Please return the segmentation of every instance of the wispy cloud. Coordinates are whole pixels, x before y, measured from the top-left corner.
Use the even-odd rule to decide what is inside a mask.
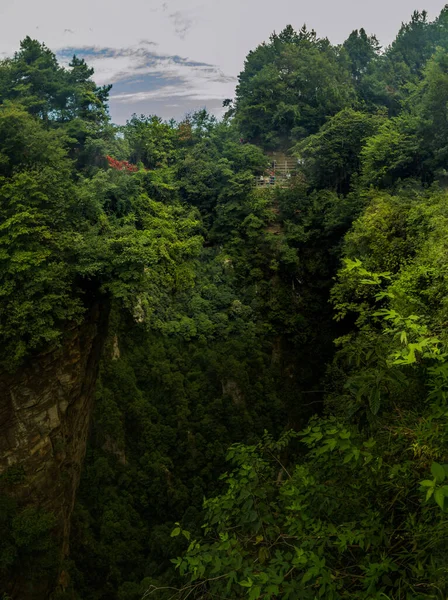
[[[156,42],[148,40],[149,39],[142,39],[139,43],[140,45],[157,46],[158,44]]]
[[[199,90],[192,87],[181,87],[169,85],[155,90],[150,90],[133,93],[125,93],[113,95],[112,99],[117,102],[130,104],[137,103],[147,100],[159,100],[177,98],[187,98],[197,100],[221,100],[225,97],[218,87],[213,90]],[[166,105],[169,106],[176,106],[174,105]]]
[[[83,58],[95,69],[95,79],[98,84],[113,83],[114,87],[111,94],[111,100],[115,103],[134,104],[152,100],[187,99],[193,101],[203,101],[207,100],[220,101],[224,98],[232,95],[236,81],[235,77],[227,75],[218,67],[209,63],[194,61],[178,55],[167,55],[156,52],[153,48],[154,44],[148,40],[143,40],[139,45],[119,49],[107,47],[103,48],[94,46],[79,48],[66,47],[58,53],[62,61],[67,63],[74,53]]]
[[[176,55],[161,54],[147,48],[148,45],[155,45],[147,40],[138,45],[124,48],[117,48],[90,46],[80,47],[67,47],[59,50],[58,55],[62,63],[68,63],[74,54],[84,58],[95,70],[95,79],[99,84],[116,82],[137,75],[141,75],[155,72],[166,73],[171,75],[173,71],[185,68],[191,68],[203,70],[217,70],[217,67],[207,63],[195,61]]]
[[[193,19],[189,17],[187,12],[178,10],[171,14],[169,16],[174,26],[175,33],[182,39],[184,39],[194,23]]]

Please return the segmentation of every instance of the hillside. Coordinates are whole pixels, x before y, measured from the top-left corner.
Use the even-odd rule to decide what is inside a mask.
[[[448,238],[448,6],[435,21],[416,11],[385,50],[363,29],[353,32],[342,45],[333,45],[305,27],[297,33],[290,25],[250,52],[221,122],[202,109],[177,122],[136,114],[123,127],[111,124],[107,106],[110,86],[97,87],[92,69],[77,56],[64,68],[45,45],[26,37],[15,56],[0,62],[0,594],[2,600],[278,599],[445,600],[448,595],[448,422],[447,254]]]

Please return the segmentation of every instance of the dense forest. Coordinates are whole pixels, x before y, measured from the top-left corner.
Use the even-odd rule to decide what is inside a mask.
[[[203,109],[178,122],[135,114],[123,127],[112,124],[107,108],[110,86],[96,87],[93,70],[76,55],[66,68],[45,45],[26,37],[14,56],[0,63],[0,366],[9,377],[41,355],[63,345],[72,324],[81,323],[93,303],[100,303],[107,320],[86,456],[71,522],[70,552],[61,559],[53,533],[55,517],[32,498],[19,502],[14,491],[28,475],[13,465],[0,474],[0,590],[3,600],[17,599],[10,582],[21,573],[32,595],[45,577],[53,581],[51,595],[31,596],[61,600],[275,599],[446,600],[448,588],[448,5],[434,21],[416,11],[385,50],[363,29],[353,31],[342,45],[333,45],[304,26],[298,33],[290,25],[248,54],[233,99],[224,100],[227,114],[219,121]],[[274,151],[293,157],[296,165],[286,185],[254,185],[268,168]]]

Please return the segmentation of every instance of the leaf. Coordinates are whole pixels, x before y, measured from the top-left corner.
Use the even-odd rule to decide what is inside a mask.
[[[442,483],[445,479],[445,470],[443,466],[436,462],[433,462],[431,466],[431,472],[434,477],[435,477],[438,483]]]
[[[258,557],[260,564],[264,564],[267,560],[269,557],[269,552],[266,547],[263,546],[259,548]]]
[[[253,586],[253,582],[251,578],[246,579],[248,580],[244,580],[240,582],[239,583],[240,586],[250,588]]]
[[[279,586],[274,584],[270,584],[266,589],[266,593],[272,595],[278,595],[279,593]]]
[[[377,415],[379,411],[381,404],[381,395],[378,389],[374,390],[373,390],[370,396],[369,400],[369,404],[371,411],[373,415]]]
[[[253,587],[249,595],[249,600],[256,600],[260,597],[261,593],[261,586],[258,585]]]
[[[350,271],[356,268],[359,268],[362,264],[362,263],[359,259],[355,259],[355,261],[352,260],[344,257],[343,262],[345,263],[345,267],[347,271]]]
[[[180,527],[176,527],[171,533],[171,537],[175,537],[179,536],[179,535],[181,531]]]
[[[444,508],[445,494],[441,488],[435,490],[434,497],[436,501],[436,502],[443,511]]]
[[[433,480],[424,480],[420,482],[420,485],[424,487],[434,487],[435,484]]]
[[[304,584],[306,583],[314,577],[315,575],[314,567],[313,567],[309,569],[304,575],[301,582]]]
[[[376,444],[376,440],[375,440],[372,438],[371,438],[363,444],[365,448],[373,448]]]
[[[351,462],[349,461],[353,458],[353,454],[351,451],[350,453],[346,455],[343,461],[343,464],[345,464],[349,462]]]

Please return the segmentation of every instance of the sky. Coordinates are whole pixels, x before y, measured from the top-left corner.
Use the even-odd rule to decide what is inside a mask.
[[[75,53],[95,68],[95,79],[98,84],[113,83],[110,99],[110,112],[114,123],[124,123],[133,114],[156,114],[164,118],[181,119],[187,112],[205,107],[218,116],[222,114],[222,100],[233,97],[238,74],[243,69],[245,56],[274,31],[280,32],[288,23],[298,30],[305,23],[322,37],[328,37],[333,44],[343,42],[353,29],[363,28],[377,36],[384,48],[392,41],[403,21],[408,21],[414,10],[427,10],[431,19],[435,18],[448,0],[292,0],[21,0],[0,0],[0,58],[12,55],[26,34],[43,42],[56,53],[64,65]]]

